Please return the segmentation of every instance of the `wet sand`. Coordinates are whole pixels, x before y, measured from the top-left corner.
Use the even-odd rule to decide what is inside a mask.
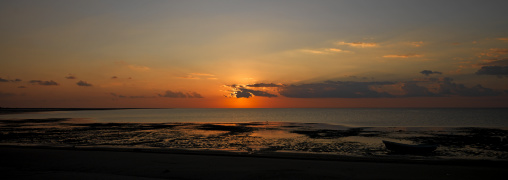
[[[70,147],[90,148],[99,147],[155,149],[179,149],[210,150],[243,153],[248,154],[263,154],[277,152],[287,152],[341,156],[376,158],[381,159],[420,159],[425,160],[458,159],[502,161],[508,161],[508,146],[506,142],[508,134],[508,130],[496,128],[475,128],[417,127],[349,127],[338,125],[311,123],[269,122],[234,123],[99,123],[86,119],[49,118],[47,119],[0,119],[0,145],[40,146],[59,147],[65,146]],[[436,151],[426,155],[410,154],[395,154],[387,150],[383,144],[383,140],[411,144],[435,144],[439,145]]]
[[[100,123],[87,119],[50,118],[48,119],[0,119],[0,139],[1,179],[152,179],[156,178],[171,179],[501,179],[508,166],[508,147],[506,141],[508,130],[504,128],[446,127],[351,127],[336,125],[313,123],[271,122],[231,123]],[[430,154],[398,154],[391,152],[384,147],[382,139],[411,144],[428,143],[439,144],[438,150]]]
[[[2,179],[462,179],[499,179],[504,178],[507,167],[507,163],[499,163],[477,164],[472,161],[468,163],[441,163],[437,162],[427,163],[378,162],[372,161],[346,161],[291,158],[261,157],[251,157],[222,154],[211,154],[205,155],[178,153],[156,153],[120,151],[86,150],[77,150],[46,148],[9,147],[4,146],[0,148],[0,157],[2,161],[0,168]]]

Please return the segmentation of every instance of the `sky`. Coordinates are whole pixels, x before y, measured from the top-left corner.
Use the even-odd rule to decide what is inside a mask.
[[[337,108],[446,107],[508,107],[508,1],[473,1],[463,0],[449,1],[385,0],[325,1],[321,0],[305,1],[265,1],[217,0],[155,1],[103,0],[99,1],[33,0],[2,0],[0,6],[0,107],[25,108],[64,107],[81,108],[90,107],[113,108]]]

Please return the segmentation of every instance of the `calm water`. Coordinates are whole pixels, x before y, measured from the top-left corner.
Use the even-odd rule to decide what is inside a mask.
[[[98,122],[157,122],[161,123],[170,122],[281,122],[325,123],[352,126],[377,127],[393,126],[446,127],[508,127],[508,109],[504,108],[494,109],[397,109],[388,108],[390,109],[378,108],[374,109],[364,108],[356,108],[354,109],[140,109],[118,110],[76,111],[61,111],[31,114],[20,114],[0,115],[0,119],[33,119],[56,118],[86,118],[94,120]]]

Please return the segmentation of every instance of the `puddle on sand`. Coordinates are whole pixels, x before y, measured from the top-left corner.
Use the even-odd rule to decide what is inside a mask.
[[[303,137],[303,135],[292,133],[289,132],[285,130],[257,130],[250,134],[249,136],[264,138],[268,139],[287,138],[292,138]]]

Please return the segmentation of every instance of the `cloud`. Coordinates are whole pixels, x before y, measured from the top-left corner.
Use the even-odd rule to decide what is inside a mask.
[[[431,78],[427,77],[413,80],[414,81],[401,81],[397,82],[381,81],[362,82],[354,81],[327,81],[319,83],[297,84],[286,85],[270,83],[260,83],[248,85],[240,85],[234,84],[225,86],[231,88],[230,93],[225,97],[248,98],[257,96],[264,97],[279,97],[276,93],[272,93],[266,90],[259,90],[255,88],[275,88],[276,92],[281,96],[291,98],[386,98],[409,97],[437,97],[460,96],[470,97],[481,96],[496,96],[502,94],[501,92],[478,85],[471,87],[467,87],[463,84],[453,82],[453,79],[447,77]]]
[[[267,97],[277,97],[277,95],[260,90],[250,89],[248,88],[260,88],[264,87],[266,88],[281,87],[281,85],[277,85],[272,83],[269,84],[265,83],[258,83],[260,84],[244,85],[235,85],[237,84],[230,85],[226,85],[224,86],[232,88],[228,97],[245,98],[249,98],[254,96]]]
[[[439,85],[438,93],[442,95],[448,95],[469,96],[493,96],[500,95],[501,93],[489,88],[486,88],[479,84],[470,88],[469,88],[462,84],[458,84],[453,82],[453,79],[449,78],[443,78]]]
[[[316,54],[328,54],[326,52],[317,50],[307,49],[302,49],[301,51],[305,53]]]
[[[48,81],[36,80],[32,80],[28,82],[31,82],[29,83],[35,84],[42,85],[46,86],[59,85],[58,83],[52,80]]]
[[[481,66],[481,68],[474,74],[481,75],[494,75],[500,78],[501,78],[504,76],[508,76],[508,59],[499,59],[501,60],[495,59],[491,59],[493,60],[484,60],[485,63],[476,64],[476,66]]]
[[[378,86],[395,84],[392,82],[358,82],[348,81],[344,82],[340,81],[328,81],[321,83],[308,84],[290,85],[281,87],[279,91],[280,95],[287,97],[296,98],[368,98],[389,97],[393,97],[393,95],[384,92],[380,92],[372,90],[370,86]]]
[[[89,87],[93,85],[89,83],[88,83],[85,81],[80,81],[76,83],[78,86],[85,86]]]
[[[268,97],[277,97],[277,95],[273,94],[264,91],[249,89],[243,88],[239,88],[230,95],[239,98],[248,98],[253,96]]]
[[[484,63],[476,64],[476,66],[508,66],[508,58],[504,59],[488,59],[484,60],[483,59]]]
[[[416,47],[420,47],[425,43],[422,41],[418,41],[416,42],[409,42],[409,45]]]
[[[118,77],[116,76],[112,76],[111,79],[118,79]]]
[[[497,38],[497,40],[499,40],[503,41],[508,42],[508,38]]]
[[[419,73],[426,75],[424,76],[428,76],[434,74],[442,74],[442,72],[428,70],[424,70]]]
[[[508,48],[492,48],[490,49],[486,52],[485,53],[481,53],[481,55],[489,57],[501,57],[499,56],[508,54]]]
[[[132,70],[137,71],[143,72],[145,71],[149,71],[150,69],[149,67],[138,65],[128,65],[127,67]]]
[[[345,45],[353,47],[358,47],[362,48],[371,47],[375,47],[379,46],[375,43],[359,42],[354,42],[350,43],[344,42],[338,42],[335,44],[340,45]]]
[[[69,79],[77,79],[76,76],[75,76],[71,74],[70,74],[64,78]]]
[[[349,51],[336,48],[327,48],[325,49],[321,49],[317,50],[313,49],[300,49],[301,52],[313,54],[324,54],[341,53],[347,53],[351,51]]]
[[[169,90],[168,90],[163,94],[159,94],[159,97],[177,98],[203,98],[203,96],[196,92],[186,92],[186,93],[179,91],[174,92]]]
[[[266,84],[268,83],[259,83],[255,84],[250,84],[245,86],[250,87],[282,87],[283,85],[276,84],[272,83]]]
[[[127,63],[123,61],[119,61],[115,62],[115,63],[128,68],[129,69],[130,69],[134,71],[143,72],[151,70],[152,69],[146,66],[144,66],[132,64]]]
[[[480,75],[495,75],[499,77],[506,76],[508,76],[508,66],[484,66],[475,73],[475,74]]]
[[[419,57],[423,57],[423,55],[411,53],[410,54],[394,55],[385,55],[381,57],[388,58],[404,58]]]
[[[206,76],[206,79],[214,80],[218,79],[212,76],[216,76],[212,74],[200,73],[189,73],[185,76],[178,77],[176,78],[187,79],[202,79],[204,75],[205,78]]]
[[[19,82],[23,81],[20,79],[16,79],[12,80],[11,78],[11,80],[7,79],[4,79],[0,77],[0,82]]]

